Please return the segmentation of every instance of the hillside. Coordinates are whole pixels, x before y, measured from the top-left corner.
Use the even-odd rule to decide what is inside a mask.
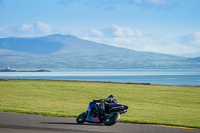
[[[72,69],[200,69],[200,63],[198,60],[191,58],[187,58],[169,55],[146,52],[141,52],[123,48],[116,47],[85,40],[80,39],[74,36],[68,35],[62,35],[56,34],[42,37],[26,38],[16,38],[12,37],[8,38],[0,38],[0,68],[8,67],[19,69],[42,69],[40,68],[49,69],[55,69],[59,70]]]

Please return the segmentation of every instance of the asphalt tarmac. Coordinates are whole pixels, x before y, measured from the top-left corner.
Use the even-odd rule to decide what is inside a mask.
[[[112,126],[105,126],[102,124],[95,124],[91,123],[77,124],[75,120],[75,119],[70,118],[54,117],[44,116],[32,115],[22,114],[10,113],[6,113],[0,112],[0,133],[200,133],[200,129],[188,129],[169,127],[160,126],[145,124],[140,124],[122,123],[118,123]]]

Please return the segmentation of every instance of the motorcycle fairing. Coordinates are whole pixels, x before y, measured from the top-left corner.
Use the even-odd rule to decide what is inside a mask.
[[[128,106],[119,104],[112,104],[112,107],[118,107],[123,106],[124,109],[128,109]]]
[[[101,123],[100,122],[100,120],[98,116],[94,117],[93,114],[94,111],[98,110],[98,106],[94,105],[91,101],[88,106],[88,112],[87,116],[86,121],[91,122]]]
[[[107,112],[119,112],[121,114],[126,113],[128,108],[128,106],[119,104],[111,104],[107,105],[107,110],[106,108]]]

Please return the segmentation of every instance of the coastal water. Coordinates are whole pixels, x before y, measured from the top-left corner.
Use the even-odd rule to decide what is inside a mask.
[[[129,82],[147,83],[156,84],[177,85],[200,85],[200,70],[69,70],[67,71],[62,71],[42,72],[0,72],[0,79],[4,78],[15,79],[43,79],[64,80],[72,80],[91,81],[101,81],[120,82],[124,82],[122,83]]]

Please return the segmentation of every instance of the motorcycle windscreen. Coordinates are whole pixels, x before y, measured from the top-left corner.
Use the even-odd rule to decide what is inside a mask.
[[[93,112],[92,114],[93,111],[98,109],[98,107],[94,105],[94,104],[90,102],[88,106],[88,114],[86,120],[86,121],[90,122],[94,122],[99,123],[100,121],[98,116],[94,117],[93,116]]]

